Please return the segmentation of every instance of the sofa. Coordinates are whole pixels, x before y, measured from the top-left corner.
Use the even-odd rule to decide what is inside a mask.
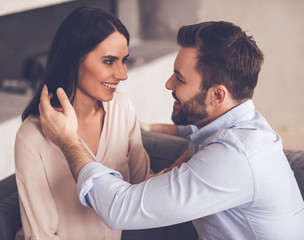
[[[142,132],[142,137],[144,146],[149,155],[151,163],[151,168],[155,173],[171,165],[187,148],[188,144],[188,140],[178,137],[156,133]],[[9,240],[13,239],[16,232],[21,226],[17,188],[16,183],[15,176],[12,175],[0,181],[0,240]],[[172,240],[170,239],[179,240],[193,240],[197,239],[197,234],[190,221],[185,223],[158,228],[139,230],[131,230],[123,231],[122,238],[124,240]],[[304,151],[288,150],[284,150],[293,171],[303,198],[304,194]]]

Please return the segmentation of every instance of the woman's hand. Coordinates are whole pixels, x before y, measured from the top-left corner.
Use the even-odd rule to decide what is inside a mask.
[[[177,136],[179,136],[179,134],[177,126],[172,124],[165,124],[159,123],[161,124],[156,123],[154,124],[150,124],[139,121],[141,131],[154,132],[166,134]]]
[[[150,132],[151,130],[151,124],[145,123],[141,121],[139,121],[140,127],[141,130],[144,131]]]
[[[187,150],[183,153],[184,154],[180,156],[179,159],[178,159],[172,164],[170,168],[166,169],[165,172],[171,171],[174,167],[179,167],[182,163],[187,162],[190,160],[191,156],[189,150]]]

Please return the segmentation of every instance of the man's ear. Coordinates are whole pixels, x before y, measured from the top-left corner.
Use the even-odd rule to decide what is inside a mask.
[[[227,98],[228,94],[228,92],[227,88],[223,85],[216,85],[211,88],[211,100],[213,105],[219,105],[223,103]]]

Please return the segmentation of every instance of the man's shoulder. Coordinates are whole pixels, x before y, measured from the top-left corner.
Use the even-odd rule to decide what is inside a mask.
[[[281,142],[280,136],[273,131],[265,131],[257,128],[251,127],[233,127],[235,128],[224,129],[219,131],[210,138],[208,144],[215,143],[228,144],[241,151],[246,154],[250,154],[257,151],[261,150],[266,147],[271,148],[272,144],[273,145]]]

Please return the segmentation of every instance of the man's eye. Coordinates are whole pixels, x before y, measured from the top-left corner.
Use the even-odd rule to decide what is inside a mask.
[[[184,82],[180,77],[176,76],[177,81],[181,83],[185,83]]]
[[[122,61],[123,64],[126,64],[128,60],[128,58],[124,58]]]

